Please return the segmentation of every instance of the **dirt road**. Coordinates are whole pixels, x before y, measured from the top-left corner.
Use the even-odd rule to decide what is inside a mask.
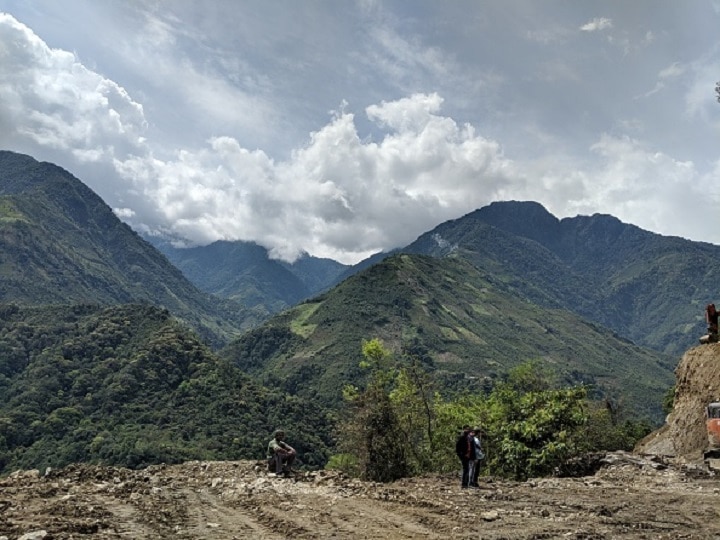
[[[691,468],[666,467],[632,455],[613,454],[596,474],[581,478],[553,478],[516,482],[484,478],[479,489],[461,490],[456,476],[436,476],[405,480],[386,485],[360,482],[333,472],[298,473],[294,478],[277,478],[268,474],[255,462],[194,462],[173,466],[159,466],[140,471],[92,466],[73,466],[43,475],[28,470],[0,479],[0,539],[49,540],[84,539],[316,539],[436,539],[457,538],[490,539],[665,539],[676,538],[701,539],[720,538],[720,479]]]

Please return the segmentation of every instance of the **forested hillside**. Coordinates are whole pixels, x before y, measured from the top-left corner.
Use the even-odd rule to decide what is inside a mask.
[[[179,318],[191,325],[209,342],[219,345],[259,322],[262,317],[230,301],[220,300],[198,290],[158,251],[117,218],[109,207],[83,183],[66,171],[52,164],[38,162],[27,156],[0,150],[0,237],[3,241],[0,256],[0,301],[31,305],[81,303],[119,304],[131,302],[143,302],[166,308]]]
[[[717,279],[715,269],[720,266],[720,246],[654,234],[606,215],[582,216],[558,220],[536,202],[504,202],[492,204],[458,219],[444,223],[420,237],[403,251],[442,256],[452,253],[468,260],[480,270],[503,282],[512,293],[542,306],[565,309],[614,330],[617,334],[649,348],[679,356],[704,333],[704,306],[717,300]]]
[[[26,308],[5,304],[0,305],[0,414],[0,473],[20,468],[55,467],[73,462],[87,462],[138,467],[159,462],[174,463],[192,459],[262,459],[273,430],[284,425],[307,466],[319,466],[325,463],[333,444],[327,412],[309,399],[262,387],[229,363],[217,359],[206,346],[173,319],[167,311],[150,306],[132,305],[109,307],[84,305]]]
[[[322,466],[337,448],[330,434],[347,410],[343,388],[363,389],[369,373],[361,367],[364,342],[377,339],[396,355],[399,364],[428,379],[448,406],[494,394],[511,371],[531,361],[552,373],[558,387],[572,387],[596,402],[604,399],[613,423],[623,410],[637,419],[659,422],[676,358],[640,347],[626,339],[648,324],[634,294],[654,290],[636,276],[668,276],[663,285],[676,288],[654,302],[671,308],[687,292],[695,303],[703,291],[687,289],[689,279],[661,263],[676,257],[663,237],[649,239],[613,219],[590,217],[588,231],[571,240],[558,221],[538,205],[516,203],[494,206],[442,225],[418,239],[401,255],[381,254],[354,267],[355,275],[261,324],[266,316],[341,278],[344,265],[306,256],[291,264],[271,260],[263,247],[241,243],[218,243],[178,254],[186,274],[212,292],[253,304],[253,310],[200,291],[158,251],[115,217],[110,208],[80,181],[58,167],[9,152],[0,152],[0,299],[2,310],[0,341],[0,469],[89,461],[133,466],[190,459],[229,459],[261,457],[270,432],[283,423],[307,465]],[[655,247],[638,260],[602,254],[638,234],[639,241]],[[525,229],[502,218],[503,210],[518,211],[532,224]],[[649,328],[644,342],[663,348],[658,328]],[[638,426],[616,426],[626,444]],[[694,244],[680,243],[679,253],[698,252]],[[594,257],[607,257],[592,277]],[[234,338],[218,357],[210,351]],[[693,329],[690,323],[678,336],[686,339]],[[440,448],[449,449],[447,441],[432,441]]]
[[[303,303],[249,332],[224,350],[222,355],[245,371],[299,395],[318,396],[330,405],[341,401],[341,390],[344,383],[362,380],[360,349],[364,339],[379,338],[393,350],[415,360],[445,392],[486,391],[512,368],[526,361],[539,360],[561,376],[566,384],[590,384],[596,397],[604,396],[648,417],[660,420],[662,397],[671,385],[675,359],[637,346],[600,327],[564,310],[543,308],[513,294],[513,286],[494,274],[482,272],[461,257],[434,258],[414,255],[393,256],[350,278],[324,295]]]

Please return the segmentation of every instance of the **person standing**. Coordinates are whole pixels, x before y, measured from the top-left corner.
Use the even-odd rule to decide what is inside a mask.
[[[462,465],[462,471],[461,488],[468,488],[470,479],[470,462],[475,459],[474,449],[474,445],[471,440],[470,433],[471,429],[469,425],[464,425],[462,431],[456,442],[456,454],[460,460]]]
[[[267,451],[268,465],[270,470],[274,469],[276,475],[292,474],[292,465],[296,456],[296,450],[284,441],[285,434],[283,430],[277,430],[273,438],[269,441]]]
[[[482,449],[481,436],[481,429],[478,427],[470,431],[471,442],[474,447],[474,458],[470,465],[469,484],[472,487],[478,488],[479,486],[478,482],[480,467],[480,461],[485,457]]]

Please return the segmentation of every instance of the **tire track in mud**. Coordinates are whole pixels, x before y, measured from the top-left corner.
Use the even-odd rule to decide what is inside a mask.
[[[112,525],[106,534],[114,533],[119,538],[135,539],[138,538],[162,537],[162,532],[145,524],[140,512],[131,504],[122,502],[117,499],[105,502],[107,509],[114,517]]]
[[[226,504],[223,500],[207,489],[203,489],[198,492],[185,489],[182,493],[185,498],[188,511],[183,524],[183,529],[178,531],[178,538],[186,538],[199,540],[223,538],[230,539],[254,538],[260,540],[282,540],[287,537],[277,533],[273,527],[268,527],[263,521],[270,524],[270,520],[264,520],[261,514],[252,510],[248,511],[235,503]]]
[[[337,538],[395,539],[438,538],[433,530],[424,525],[408,508],[393,504],[369,499],[356,499],[346,498],[333,501],[326,501],[325,508],[316,513],[314,520],[322,523],[327,530],[333,531]]]

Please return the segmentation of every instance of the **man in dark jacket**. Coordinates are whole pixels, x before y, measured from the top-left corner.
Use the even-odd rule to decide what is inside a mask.
[[[456,453],[462,464],[462,473],[461,488],[468,488],[470,479],[469,476],[469,467],[471,460],[475,460],[475,452],[474,441],[471,440],[470,435],[471,429],[469,425],[465,425],[462,432],[456,442]]]

